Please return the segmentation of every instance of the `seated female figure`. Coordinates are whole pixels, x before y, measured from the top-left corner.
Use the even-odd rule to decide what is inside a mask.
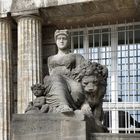
[[[68,46],[69,35],[67,30],[56,30],[55,34],[55,38],[56,44],[58,48],[58,52],[56,55],[48,57],[48,62],[49,72],[50,76],[46,76],[44,79],[44,84],[46,88],[46,92],[47,104],[49,104],[50,108],[50,111],[55,112],[70,112],[75,110],[79,108],[84,101],[85,97],[81,83],[81,82],[78,81],[78,79],[74,79],[71,75],[76,68],[80,65],[85,62],[85,60],[82,55],[70,53]]]

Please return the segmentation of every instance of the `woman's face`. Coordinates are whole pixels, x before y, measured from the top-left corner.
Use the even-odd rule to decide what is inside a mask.
[[[58,47],[58,49],[62,49],[62,50],[67,48],[67,46],[68,40],[66,36],[62,34],[63,35],[58,35],[56,39],[56,43]]]

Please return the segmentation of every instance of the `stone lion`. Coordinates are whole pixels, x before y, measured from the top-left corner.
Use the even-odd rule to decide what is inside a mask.
[[[75,75],[76,79],[77,79],[82,82],[81,83],[83,87],[85,96],[85,102],[82,104],[81,109],[83,113],[91,118],[94,123],[94,128],[91,129],[95,131],[96,132],[108,132],[107,128],[103,126],[102,122],[103,120],[103,110],[102,106],[103,102],[103,98],[106,92],[107,80],[108,75],[108,71],[106,67],[97,63],[95,63],[87,62],[89,63],[85,64],[79,68],[80,73],[80,77],[79,75]]]

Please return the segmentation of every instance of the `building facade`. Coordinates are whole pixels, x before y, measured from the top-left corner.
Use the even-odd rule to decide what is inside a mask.
[[[105,113],[104,123],[109,129],[110,133],[138,133],[140,130],[140,53],[140,0],[62,0],[1,0],[0,3],[0,90],[0,136],[2,140],[10,140],[11,133],[10,126],[13,113],[23,113],[29,101],[30,101],[34,98],[30,89],[31,85],[42,82],[45,75],[48,74],[47,61],[48,56],[55,54],[57,52],[53,36],[55,29],[69,29],[71,36],[71,42],[70,44],[72,52],[81,54],[88,60],[98,62],[108,67],[109,73],[107,93],[104,99],[104,103],[103,105]]]

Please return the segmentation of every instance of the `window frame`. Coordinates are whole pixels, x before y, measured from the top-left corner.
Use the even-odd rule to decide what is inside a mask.
[[[96,29],[104,29],[109,28],[110,32],[110,34],[108,46],[111,47],[111,82],[111,94],[112,96],[108,98],[111,99],[111,102],[105,102],[103,103],[103,107],[104,111],[111,111],[112,118],[110,123],[112,124],[112,128],[109,127],[110,132],[114,133],[118,133],[121,128],[119,128],[119,123],[118,117],[119,119],[118,112],[120,110],[130,111],[128,110],[136,111],[140,111],[140,103],[136,102],[118,102],[118,96],[119,98],[118,89],[118,74],[115,73],[117,73],[118,59],[118,50],[117,50],[119,45],[118,42],[118,32],[119,34],[118,28],[123,27],[125,27],[125,32],[124,30],[125,36],[125,42],[124,46],[125,46],[130,42],[126,42],[127,38],[126,34],[127,30],[126,27],[131,26],[140,25],[140,22],[135,22],[131,23],[128,23],[111,25],[97,26],[89,27],[74,29],[70,29],[71,34],[73,32],[79,31],[77,32],[83,32],[83,50],[83,54],[86,60],[93,57],[88,55],[93,55],[93,54],[89,52],[89,36],[88,32],[89,30],[93,30],[93,31],[92,35]],[[102,34],[104,33],[100,33],[101,35],[100,42],[101,42],[98,49],[98,55],[99,61],[97,62],[101,63],[101,52],[100,48],[103,46],[102,43]],[[72,39],[73,36],[71,36],[71,46],[73,52],[74,48],[74,47]],[[131,128],[124,128],[127,129],[125,130],[130,132]],[[95,44],[95,41],[93,36],[93,44]],[[135,128],[136,131],[138,129],[140,132],[140,128]],[[133,34],[133,39],[134,41],[135,37]],[[81,35],[78,34],[78,39]],[[105,53],[106,55],[106,51],[105,49]],[[134,30],[131,31],[134,32]],[[79,53],[78,50],[77,53]],[[81,54],[82,52],[82,51],[80,52]],[[129,62],[128,62],[129,64],[131,63]],[[92,48],[91,51],[92,53]],[[134,113],[133,114],[135,117]],[[93,47],[94,49],[94,46]]]

